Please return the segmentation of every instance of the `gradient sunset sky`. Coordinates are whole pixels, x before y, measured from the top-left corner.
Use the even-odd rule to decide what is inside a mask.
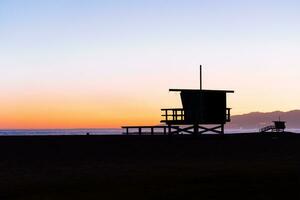
[[[277,110],[286,111],[300,108],[300,1],[284,0],[254,0],[248,1],[234,0],[181,0],[133,0],[22,0],[0,0],[0,128],[76,128],[117,127],[124,125],[158,124],[160,120],[160,108],[180,107],[179,94],[167,92],[169,88],[197,88],[199,84],[199,64],[203,65],[203,83],[205,89],[233,89],[235,93],[229,95],[228,106],[233,108],[232,113],[239,114],[257,111],[267,112]]]

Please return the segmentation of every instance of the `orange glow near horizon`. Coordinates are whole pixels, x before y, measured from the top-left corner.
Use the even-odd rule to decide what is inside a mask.
[[[110,102],[101,102],[101,103],[90,101],[91,102],[86,102],[78,100],[70,101],[55,101],[50,99],[43,102],[35,101],[29,102],[25,101],[13,102],[7,102],[0,107],[1,111],[0,116],[0,129],[45,129],[68,128],[119,128],[123,125],[139,125],[152,124],[154,125],[159,123],[159,116],[160,112],[156,112],[153,108],[145,106],[140,102],[122,102],[123,104],[112,99]]]
[[[119,128],[123,125],[133,125],[158,124],[159,119],[155,118],[153,114],[146,115],[140,116],[142,115],[133,116],[131,115],[115,116],[116,113],[112,111],[112,114],[103,116],[103,114],[92,113],[88,111],[77,110],[76,112],[72,111],[59,111],[55,110],[46,114],[41,111],[37,111],[31,112],[23,111],[25,112],[20,111],[17,116],[6,116],[6,118],[1,117],[0,129],[48,129],[65,128],[69,129],[74,128]]]
[[[190,73],[181,68],[181,73],[172,77],[174,79],[165,79],[158,77],[156,73],[149,73],[142,80],[138,75],[131,77],[123,83],[121,78],[117,78],[113,80],[109,80],[89,82],[74,82],[73,84],[61,82],[56,85],[51,85],[35,83],[12,90],[2,88],[4,92],[0,96],[1,100],[0,109],[0,129],[33,129],[78,128],[119,128],[124,125],[156,125],[160,123],[161,117],[160,108],[172,108],[181,107],[180,97],[179,93],[169,92],[170,84],[174,88],[194,88],[195,83],[198,82],[197,76],[188,76],[180,77],[182,73]],[[225,83],[222,83],[228,75],[224,74],[221,75],[207,68],[205,76],[204,89],[231,89],[235,90],[235,94],[228,94],[228,107],[232,108],[232,115],[259,111],[262,112],[268,112],[277,110],[286,111],[297,109],[298,101],[298,94],[293,92],[297,90],[297,85],[293,84],[297,78],[288,80],[289,84],[283,85],[270,78],[262,77],[255,78],[259,81],[250,85],[252,78],[247,81],[246,77],[236,77],[226,80],[226,88],[219,88]],[[278,95],[278,90],[290,91],[285,95]],[[261,87],[262,81],[266,81],[268,84]],[[216,82],[215,73],[219,76]],[[138,82],[142,84],[135,84]]]
[[[42,90],[38,88],[19,90],[24,91],[9,95],[0,94],[2,101],[0,108],[0,129],[31,129],[82,128],[119,128],[124,125],[156,125],[160,123],[161,117],[160,108],[181,107],[180,98],[180,93],[168,92],[168,85],[181,85],[181,81],[189,83],[185,88],[191,88],[194,83],[187,80],[177,80],[172,83],[163,79],[155,82],[146,81],[139,85],[132,84],[124,89],[114,89],[118,83],[107,85],[100,83],[93,83],[99,87],[84,86],[90,90],[80,88],[82,84],[76,90],[74,86],[57,89],[50,88]],[[287,111],[297,109],[297,93],[292,93],[288,96],[283,95],[278,96],[277,91],[266,88],[259,88],[255,90],[247,89],[240,84],[236,84],[241,78],[231,79],[227,82],[228,87],[221,89],[235,89],[235,94],[228,94],[228,107],[232,107],[232,115],[241,114],[258,111],[265,112],[278,110]],[[213,78],[208,78],[204,88],[208,85],[215,89],[219,87],[223,83],[216,83]],[[273,87],[271,83],[269,87]]]
[[[33,98],[29,97],[23,97],[22,101],[18,100],[8,99],[0,105],[1,112],[0,115],[0,129],[51,129],[64,128],[68,129],[77,128],[119,128],[124,125],[159,125],[161,118],[160,108],[175,107],[180,107],[180,95],[167,92],[163,95],[157,94],[141,97],[115,96],[111,96],[105,99],[97,97],[89,96],[83,98],[82,95],[75,95],[52,98],[48,95],[37,95]],[[233,94],[229,94],[229,99],[228,106],[233,108],[232,114],[242,114],[254,111],[274,111],[277,106],[285,100],[279,98],[278,101],[269,102],[269,98],[264,99],[252,97],[247,97],[239,92]],[[281,107],[283,111],[292,110],[288,107]],[[161,102],[156,100],[161,98]],[[253,105],[258,105],[255,109]]]

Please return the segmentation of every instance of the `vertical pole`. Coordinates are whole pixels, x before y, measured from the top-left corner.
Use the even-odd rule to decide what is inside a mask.
[[[167,123],[168,119],[168,110],[165,110],[165,118],[166,118],[165,120]]]
[[[200,90],[202,90],[202,65],[200,65]]]
[[[194,128],[193,126],[194,130],[194,135],[198,135],[199,131],[199,129],[198,124],[194,124]]]
[[[175,110],[173,108],[172,112],[173,116],[173,122],[175,119]]]
[[[224,124],[222,124],[221,127],[221,133],[223,136],[224,132]]]
[[[232,109],[227,109],[228,113],[227,120],[229,123],[231,120],[231,115],[230,110]]]
[[[200,65],[200,90],[202,90],[202,65]],[[199,131],[199,129],[198,124],[194,124],[194,134],[197,135],[198,135]]]

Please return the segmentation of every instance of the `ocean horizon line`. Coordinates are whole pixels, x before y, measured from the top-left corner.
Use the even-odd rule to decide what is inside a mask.
[[[46,136],[73,135],[121,135],[124,133],[123,132],[122,128],[102,128],[94,129],[96,128],[85,129],[79,128],[81,129],[0,129],[0,136]],[[225,134],[229,134],[248,133],[258,133],[260,129],[254,128],[252,129],[226,129]],[[288,132],[300,133],[300,129],[286,129],[287,133]]]

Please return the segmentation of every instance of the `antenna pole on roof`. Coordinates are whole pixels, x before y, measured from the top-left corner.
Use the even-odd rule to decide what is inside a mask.
[[[202,65],[200,65],[200,90],[202,90]]]

